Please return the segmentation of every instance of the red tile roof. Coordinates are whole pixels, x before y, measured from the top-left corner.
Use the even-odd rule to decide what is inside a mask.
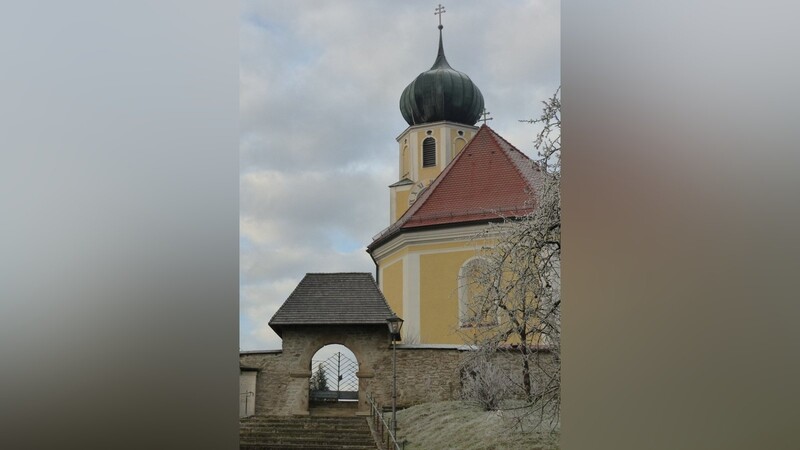
[[[534,194],[541,185],[539,169],[533,161],[484,124],[465,147],[420,196],[398,221],[378,235],[367,250],[371,250],[402,231],[422,227],[451,224],[460,224],[492,220],[504,217],[518,217],[530,213],[534,207]]]

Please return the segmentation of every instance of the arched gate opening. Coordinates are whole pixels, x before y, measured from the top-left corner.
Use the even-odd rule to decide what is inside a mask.
[[[313,356],[310,363],[310,370],[308,402],[309,411],[310,415],[354,415],[358,407],[360,385],[358,376],[359,366],[358,360],[353,352],[344,345],[336,344],[322,346]]]

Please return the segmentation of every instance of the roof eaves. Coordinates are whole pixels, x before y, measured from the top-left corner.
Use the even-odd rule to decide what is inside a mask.
[[[495,140],[511,162],[513,166],[531,189],[535,192],[541,189],[541,170],[538,164],[493,130],[487,126]]]
[[[411,180],[407,178],[404,178],[388,186],[389,187],[395,187],[413,184],[415,183]]]

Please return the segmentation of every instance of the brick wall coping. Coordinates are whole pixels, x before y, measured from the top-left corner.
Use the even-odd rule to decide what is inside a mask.
[[[478,350],[480,347],[473,345],[451,344],[397,344],[397,350],[404,350],[430,349],[437,350],[450,350],[467,351]],[[548,352],[552,350],[550,346],[544,345],[534,346],[528,348],[532,351]],[[511,352],[516,351],[517,347],[513,345],[508,345],[497,349],[498,351]]]
[[[240,355],[261,354],[277,354],[282,353],[282,349],[278,349],[276,350],[260,350],[240,351],[239,353]]]
[[[397,344],[397,350],[407,350],[426,349],[453,350],[468,351],[477,349],[477,347],[472,345],[450,344]]]
[[[431,349],[468,351],[477,349],[477,346],[456,344],[397,344],[397,350]],[[239,355],[271,354],[278,354],[282,353],[282,349],[274,349],[270,350],[258,350],[240,351]],[[551,349],[547,346],[539,346],[536,348],[532,348],[532,350],[547,351]],[[510,346],[502,349],[507,351],[516,349]]]

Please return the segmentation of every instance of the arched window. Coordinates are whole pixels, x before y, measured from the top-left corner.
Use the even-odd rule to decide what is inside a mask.
[[[435,139],[431,137],[427,137],[427,138],[423,140],[423,167],[430,167],[436,165],[436,146]]]
[[[487,326],[497,324],[497,306],[491,297],[490,292],[486,285],[488,264],[484,258],[477,257],[468,260],[463,264],[459,272],[459,322],[461,327]]]

